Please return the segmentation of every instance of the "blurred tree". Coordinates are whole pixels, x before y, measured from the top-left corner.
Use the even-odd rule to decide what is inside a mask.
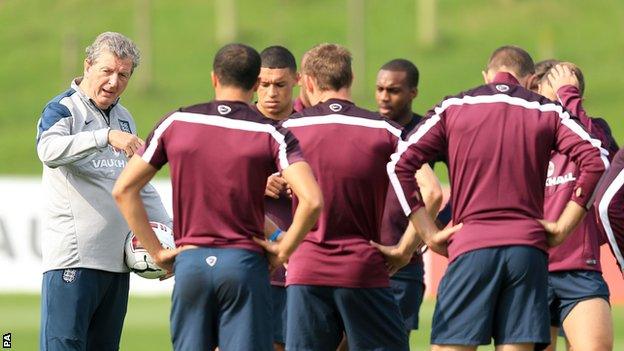
[[[215,23],[216,27],[215,30],[217,43],[221,46],[236,40],[237,34],[237,23],[236,4],[236,0],[215,0]]]
[[[139,91],[144,92],[148,91],[152,84],[153,80],[152,57],[152,45],[151,34],[152,30],[151,19],[151,0],[135,0],[135,14],[134,18],[135,22],[136,41],[141,53],[141,63],[139,73],[137,75],[135,85]]]
[[[357,99],[355,100],[361,100],[365,93],[364,88],[364,84],[366,68],[365,62],[366,52],[365,25],[365,13],[364,0],[347,0],[347,37],[349,48],[352,54],[353,60],[352,65],[355,78],[352,90]]]
[[[417,36],[420,40],[420,43],[426,46],[432,46],[436,44],[438,39],[438,31],[436,14],[437,10],[437,0],[417,0],[417,4],[416,8],[417,14],[417,25],[418,31]]]

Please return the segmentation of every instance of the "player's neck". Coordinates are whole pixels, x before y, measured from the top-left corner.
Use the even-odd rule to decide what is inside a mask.
[[[279,121],[283,120],[287,118],[292,114],[293,108],[293,103],[291,102],[287,108],[286,108],[279,114],[273,114],[268,111],[264,109],[260,103],[256,103],[256,106],[260,113],[266,117],[274,120]]]
[[[319,92],[317,96],[317,103],[324,102],[331,99],[339,99],[341,100],[352,101],[350,89],[348,88],[343,88],[341,89],[336,91],[332,90],[328,90]]]
[[[409,109],[405,111],[400,115],[396,117],[398,118],[393,119],[394,121],[404,127],[410,123],[412,121],[413,117],[413,112]]]
[[[254,93],[253,90],[249,90],[249,91],[238,88],[232,87],[222,87],[215,89],[215,99],[223,101],[237,101],[244,102],[249,104],[251,102]]]

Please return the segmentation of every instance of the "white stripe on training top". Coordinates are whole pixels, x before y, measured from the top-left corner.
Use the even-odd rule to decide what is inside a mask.
[[[518,97],[514,97],[504,94],[497,94],[493,95],[465,96],[461,98],[450,98],[442,102],[438,107],[434,108],[434,114],[425,123],[420,125],[407,141],[399,143],[396,153],[391,156],[391,160],[387,166],[387,171],[392,184],[403,210],[408,217],[411,212],[411,208],[396,175],[396,166],[402,155],[410,145],[417,143],[434,125],[440,121],[440,115],[448,108],[452,106],[492,103],[505,103],[510,105],[519,106],[529,109],[536,109],[543,112],[556,112],[561,119],[561,123],[599,150],[600,156],[606,168],[609,168],[608,151],[602,148],[600,140],[592,138],[579,124],[572,120],[568,112],[564,110],[562,106],[553,103],[541,104],[536,101],[528,101]]]
[[[607,188],[599,204],[598,209],[602,225],[618,262],[623,272],[624,272],[624,258],[619,248],[612,228],[610,222],[608,213],[609,205],[616,193],[621,189],[624,184],[624,168]]]
[[[278,158],[282,169],[286,169],[289,165],[286,152],[287,146],[284,135],[279,132],[274,126],[267,124],[228,118],[215,115],[209,115],[185,112],[175,112],[159,125],[155,130],[149,145],[141,158],[149,163],[153,156],[162,135],[171,124],[176,121],[208,125],[224,128],[258,132],[265,132],[270,134],[277,142],[279,146]]]
[[[393,126],[389,123],[381,119],[378,120],[360,117],[335,114],[329,114],[331,115],[313,116],[306,116],[298,118],[288,119],[282,125],[287,128],[292,127],[296,127],[327,124],[339,124],[359,126],[373,128],[385,129],[394,135],[400,138],[401,136],[401,130]]]

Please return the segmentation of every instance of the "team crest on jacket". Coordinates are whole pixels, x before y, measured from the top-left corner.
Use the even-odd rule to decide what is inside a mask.
[[[549,163],[547,173],[547,177],[551,177],[554,173],[555,171],[555,166],[553,162],[551,161],[549,161]]]
[[[217,106],[217,110],[221,115],[225,115],[230,113],[231,112],[231,108],[229,106],[225,105],[219,105]]]
[[[72,283],[75,279],[76,275],[76,270],[74,269],[65,269],[63,272],[62,278],[64,282],[68,283]]]
[[[341,105],[337,103],[333,103],[329,105],[329,109],[334,112],[338,112],[342,109],[342,105]]]
[[[124,120],[118,120],[120,127],[120,129],[124,132],[132,134],[132,133],[129,122]]]
[[[217,261],[217,257],[215,256],[210,256],[206,258],[206,262],[208,265],[212,267],[215,266],[215,265]]]
[[[504,84],[499,84],[494,87],[499,91],[504,93],[510,90],[509,86]]]

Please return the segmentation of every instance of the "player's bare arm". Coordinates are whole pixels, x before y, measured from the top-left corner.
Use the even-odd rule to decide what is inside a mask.
[[[316,222],[321,212],[323,204],[322,194],[318,184],[310,167],[306,162],[297,162],[292,164],[282,172],[282,176],[289,184],[293,192],[297,197],[299,202],[293,217],[293,222],[279,242],[271,242],[260,240],[254,237],[254,240],[264,248],[269,253],[276,256],[279,262],[284,263],[295,250],[304,237]]]
[[[373,242],[370,243],[382,252],[387,261],[389,270],[391,275],[395,273],[401,268],[408,264],[412,256],[423,242],[433,251],[448,258],[447,246],[449,238],[462,227],[461,223],[445,229],[439,230],[432,219],[428,214],[424,207],[421,207],[410,214],[408,227],[397,245],[391,246],[386,246]]]
[[[573,201],[569,201],[564,210],[556,222],[554,222],[543,220],[538,220],[544,227],[548,234],[547,238],[549,247],[553,247],[559,245],[566,239],[568,235],[574,231],[574,230],[583,219],[586,213],[586,209]]]
[[[157,171],[157,169],[136,155],[135,157],[131,158],[128,164],[122,172],[114,186],[112,194],[122,214],[126,220],[131,230],[144,246],[157,265],[168,271],[172,271],[173,262],[176,255],[181,249],[168,250],[163,248],[149,223],[146,211],[141,198],[140,193],[141,189],[153,178]]]
[[[424,164],[416,173],[416,180],[419,186],[423,201],[427,212],[431,218],[435,219],[440,209],[443,199],[442,189],[439,181],[432,169],[428,164]]]

